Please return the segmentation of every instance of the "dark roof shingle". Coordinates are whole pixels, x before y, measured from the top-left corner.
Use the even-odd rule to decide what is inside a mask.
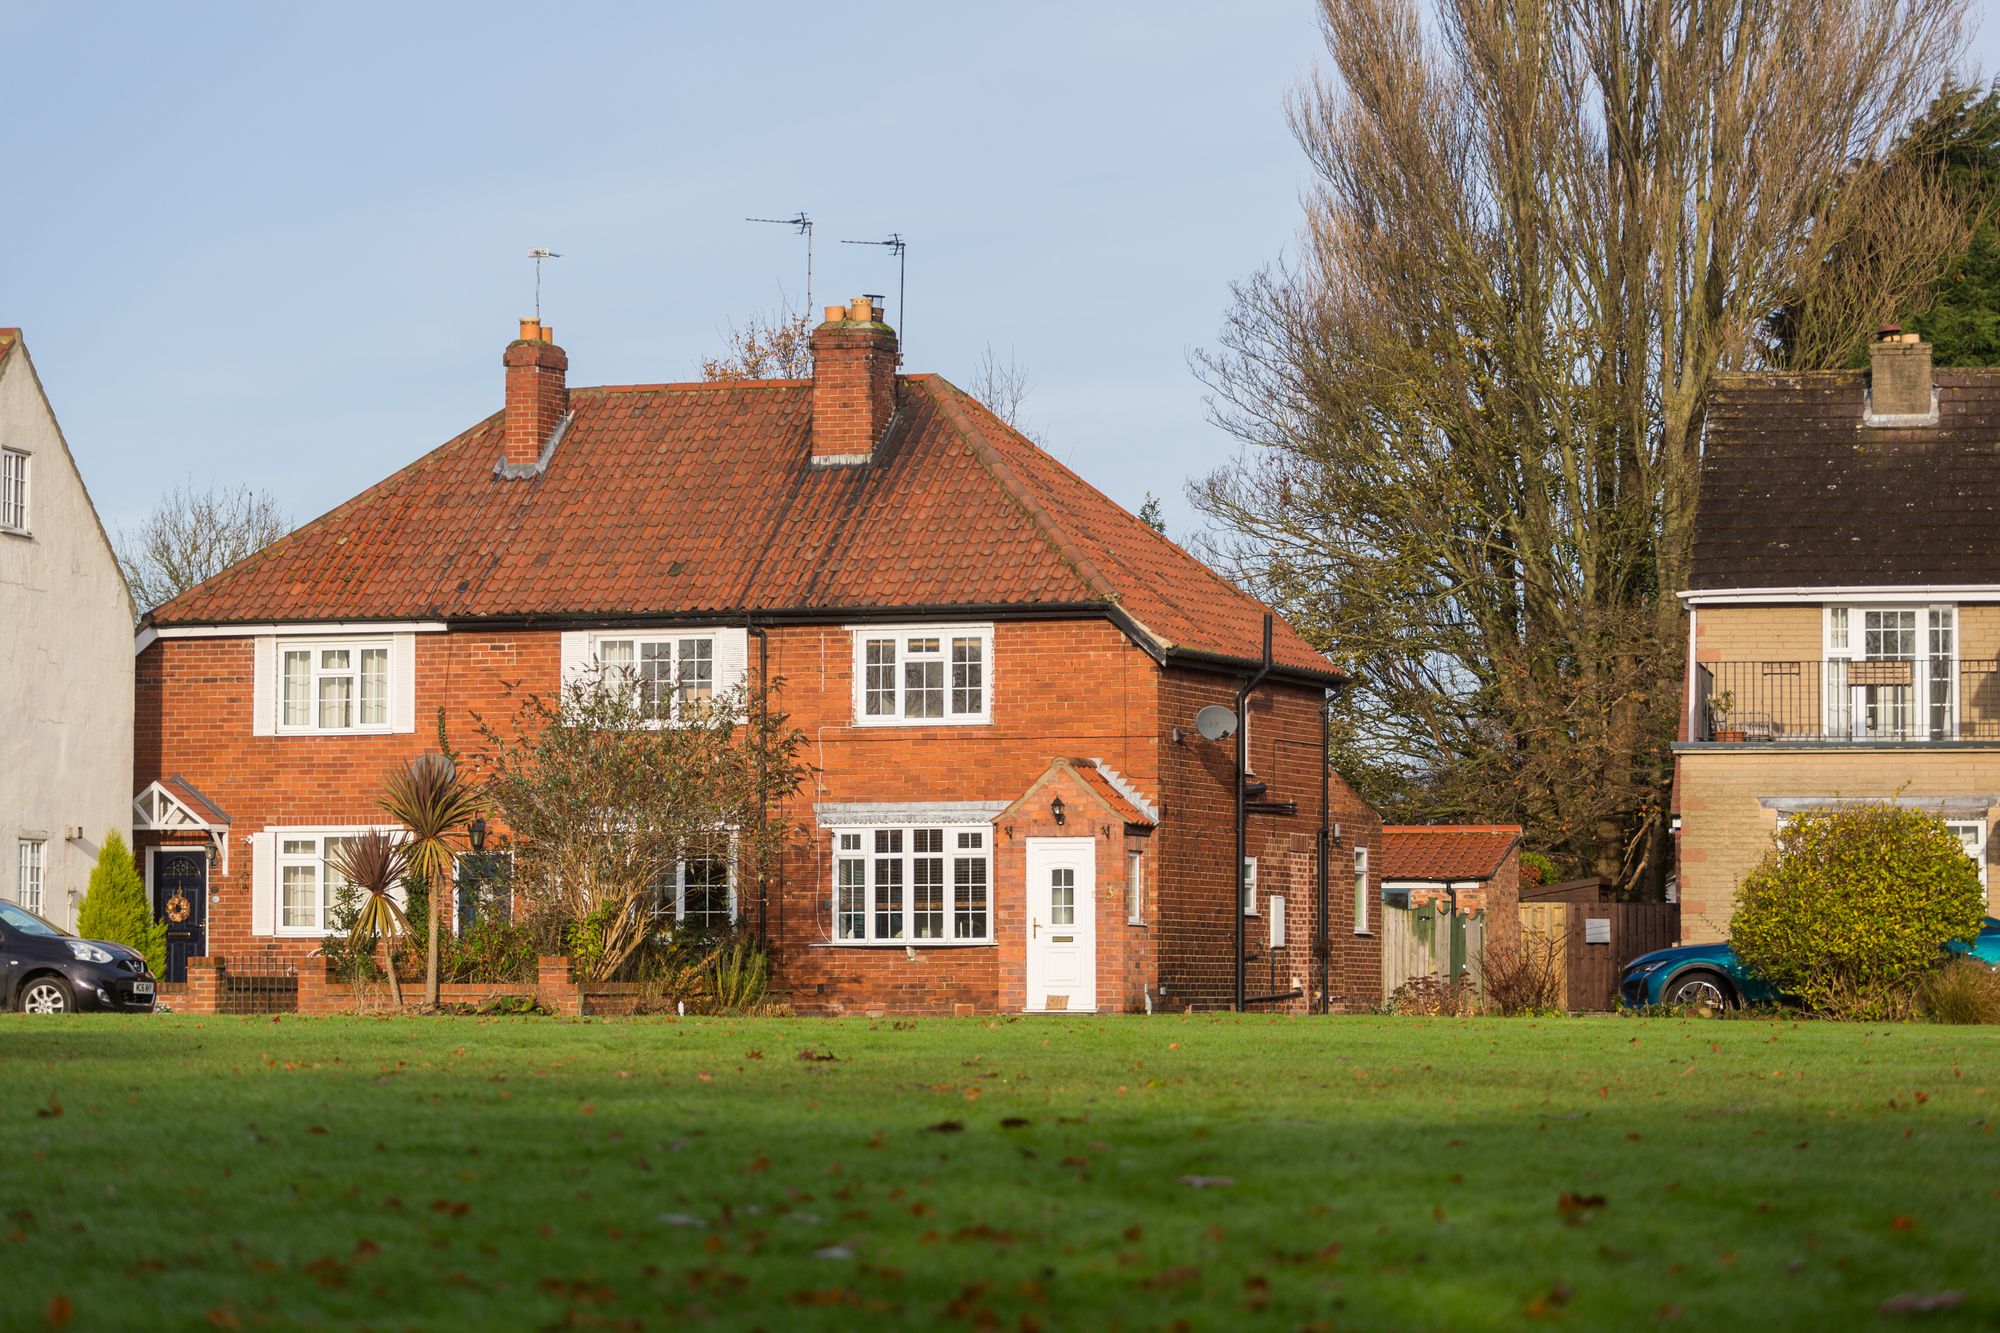
[[[1725,378],[1713,395],[1695,529],[1690,586],[1693,591],[1763,588],[1879,587],[2000,583],[2000,369],[1940,369],[1935,374],[1940,419],[1937,427],[1880,429],[1863,426],[1864,372],[1744,375]]]

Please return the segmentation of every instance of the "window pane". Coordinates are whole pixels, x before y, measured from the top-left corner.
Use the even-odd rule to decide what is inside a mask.
[[[692,858],[683,864],[682,876],[681,917],[686,923],[698,926],[727,926],[734,917],[731,909],[729,881],[729,863],[726,857],[707,856]]]
[[[905,937],[904,904],[904,861],[899,857],[878,856],[874,863],[875,885],[874,939],[901,939]]]
[[[1135,853],[1128,857],[1127,887],[1128,903],[1128,922],[1137,923],[1143,921],[1144,907],[1143,866],[1142,856]]]
[[[389,653],[387,648],[367,648],[360,651],[360,725],[386,725],[388,721],[387,705],[388,663]]]
[[[912,718],[941,718],[944,714],[944,662],[936,658],[907,660],[904,664],[904,716]]]
[[[644,642],[638,646],[639,659],[638,672],[640,705],[643,716],[650,720],[664,720],[671,716],[673,685],[673,645],[661,642]]]
[[[0,526],[18,529],[27,528],[26,501],[26,480],[28,456],[18,451],[0,450]]]
[[[311,655],[310,651],[288,650],[283,655],[283,670],[282,687],[284,724],[288,726],[305,727],[312,725],[311,678]]]
[[[319,697],[318,726],[323,729],[345,729],[352,727],[353,689],[353,677],[348,675],[322,675],[319,680]]]
[[[937,939],[944,937],[944,883],[943,830],[934,829],[916,829],[913,834],[912,892],[913,934],[918,939]]]
[[[865,861],[857,857],[842,857],[837,862],[837,936],[842,939],[865,939],[867,922],[866,907]]]
[[[988,936],[988,915],[987,864],[983,858],[958,857],[954,861],[954,937],[960,939],[982,939]]]
[[[296,856],[303,855],[310,856],[317,855],[318,849],[317,841],[313,839],[283,839],[282,844],[282,854],[288,856]]]
[[[895,644],[893,640],[866,640],[865,647],[864,710],[867,716],[894,716],[896,710],[895,687]]]
[[[22,840],[18,845],[17,889],[16,902],[30,912],[41,913],[43,903],[43,875],[45,844],[40,840]]]
[[[291,928],[314,928],[317,924],[317,884],[316,867],[309,863],[283,866],[282,875],[282,925]]]
[[[1058,926],[1074,925],[1075,920],[1075,889],[1074,870],[1066,868],[1056,868],[1051,871],[1051,924]]]
[[[714,691],[713,641],[706,639],[687,639],[679,641],[679,693],[683,703],[711,699]]]
[[[952,710],[953,714],[976,715],[983,710],[984,691],[983,682],[983,642],[980,638],[967,638],[953,639],[952,668]]]

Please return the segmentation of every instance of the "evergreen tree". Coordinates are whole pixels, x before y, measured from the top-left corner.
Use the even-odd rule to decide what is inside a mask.
[[[1970,88],[1946,88],[1914,133],[1919,142],[1929,140],[1933,159],[1963,200],[1972,234],[1964,250],[1950,260],[1934,289],[1934,305],[1911,322],[1934,346],[1935,363],[1941,366],[2000,366],[2000,227],[1996,227],[1996,214],[2000,214],[2000,79],[1982,94]]]
[[[155,975],[164,975],[166,924],[154,921],[142,881],[133,858],[123,839],[115,831],[108,833],[88,882],[87,892],[79,911],[77,931],[81,937],[124,944],[142,953]]]
[[[1137,515],[1143,523],[1165,536],[1166,530],[1162,502],[1149,490]]]

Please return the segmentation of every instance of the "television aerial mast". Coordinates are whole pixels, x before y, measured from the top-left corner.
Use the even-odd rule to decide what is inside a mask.
[[[878,241],[856,240],[841,240],[843,244],[878,246],[888,248],[898,261],[898,303],[896,329],[900,348],[907,348],[907,335],[905,301],[905,255],[908,242],[898,233],[892,232],[888,239]]]
[[[793,217],[784,219],[753,217],[744,219],[752,222],[791,226],[806,238],[806,277],[805,310],[809,321],[813,311],[812,293],[813,271],[813,256],[812,251],[814,223],[802,209]]]
[[[543,260],[563,257],[558,253],[546,247],[534,247],[528,253],[533,262],[535,270],[534,299],[535,317],[538,325],[541,321],[541,274]]]

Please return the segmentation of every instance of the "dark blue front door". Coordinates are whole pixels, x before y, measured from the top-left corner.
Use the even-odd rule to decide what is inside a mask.
[[[152,899],[156,919],[167,924],[165,981],[185,981],[187,959],[204,955],[206,949],[207,861],[204,849],[161,848],[154,853]]]

